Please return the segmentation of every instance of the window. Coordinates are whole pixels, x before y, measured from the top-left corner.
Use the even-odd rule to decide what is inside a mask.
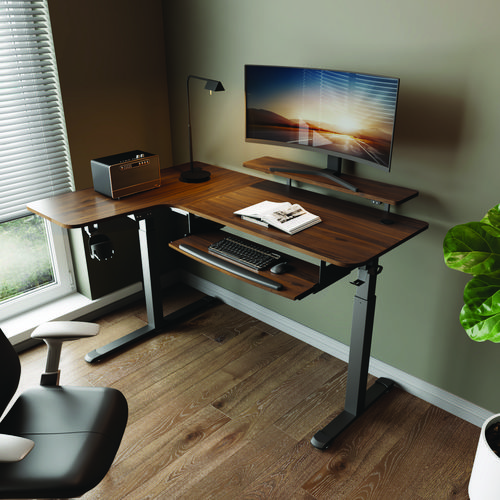
[[[0,158],[0,267],[0,319],[17,314],[23,309],[28,309],[73,290],[70,264],[67,259],[68,251],[67,235],[62,229],[49,224],[27,211],[26,203],[72,190],[73,182],[69,151],[47,4],[46,0],[30,1],[0,0]]]

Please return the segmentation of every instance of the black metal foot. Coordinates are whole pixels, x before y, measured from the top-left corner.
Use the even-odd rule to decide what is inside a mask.
[[[156,329],[148,325],[147,325],[108,344],[92,351],[85,355],[85,362],[94,363],[101,361],[106,357],[115,354],[136,342],[152,334]]]
[[[366,392],[364,410],[358,415],[353,414],[344,410],[341,414],[340,414],[325,427],[316,433],[311,440],[311,444],[315,447],[322,450],[327,449],[335,438],[365,411],[372,404],[379,398],[390,390],[395,384],[392,380],[385,378],[379,378]]]
[[[219,299],[206,296],[164,317],[162,322],[158,327],[151,325],[147,325],[116,340],[102,347],[96,349],[85,355],[85,360],[90,363],[102,361],[105,357],[116,354],[120,351],[134,344],[140,340],[153,336],[154,334],[164,330],[175,323],[185,320],[195,314],[199,313],[208,308],[220,303]]]

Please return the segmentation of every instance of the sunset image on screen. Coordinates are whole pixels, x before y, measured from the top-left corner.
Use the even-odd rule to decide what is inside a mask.
[[[312,146],[338,153],[346,157],[368,161],[383,166],[389,166],[398,90],[398,79],[370,75],[311,69],[259,66],[247,66],[246,73],[247,138],[286,143],[292,145]]]

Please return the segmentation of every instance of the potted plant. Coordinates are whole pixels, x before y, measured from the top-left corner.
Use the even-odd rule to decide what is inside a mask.
[[[490,209],[481,221],[458,225],[449,230],[444,240],[443,246],[445,263],[450,268],[472,275],[464,290],[464,304],[460,313],[460,322],[471,339],[481,342],[483,341],[500,342],[500,204]],[[500,499],[500,414],[491,417],[482,426],[469,486],[469,495],[472,500]]]

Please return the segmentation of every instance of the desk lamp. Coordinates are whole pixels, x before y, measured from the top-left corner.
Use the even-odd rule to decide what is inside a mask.
[[[210,179],[210,172],[198,168],[194,168],[193,158],[191,126],[190,107],[190,79],[195,78],[206,82],[205,89],[209,91],[211,95],[213,91],[224,91],[225,89],[220,81],[205,78],[192,75],[189,75],[187,79],[187,94],[188,116],[189,147],[190,159],[190,170],[181,173],[180,178],[181,181],[191,183],[199,183],[207,181]]]

